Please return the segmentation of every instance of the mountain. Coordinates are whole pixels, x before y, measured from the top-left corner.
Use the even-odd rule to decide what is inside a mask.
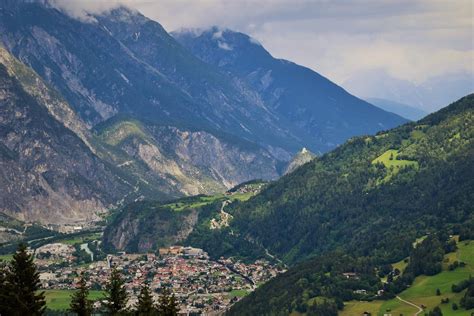
[[[47,223],[86,222],[98,211],[103,211],[112,204],[128,203],[138,198],[168,199],[185,195],[222,192],[240,183],[254,178],[275,179],[278,175],[279,162],[268,152],[254,143],[223,134],[217,137],[208,132],[142,122],[126,117],[114,117],[90,130],[56,91],[49,88],[34,71],[19,62],[4,49],[0,47],[0,64],[6,68],[3,79],[10,83],[4,87],[9,107],[3,114],[5,129],[0,140],[6,147],[1,147],[12,157],[8,163],[4,161],[5,168],[2,183],[7,190],[2,203],[2,211],[23,220]],[[71,141],[58,144],[57,151],[62,153],[54,170],[54,159],[50,159],[49,138],[62,135],[45,131],[41,125],[17,124],[15,117],[7,117],[18,105],[20,109],[24,102],[29,102],[34,109],[41,108],[45,113],[31,114],[28,120],[41,120],[43,115],[53,117],[68,133],[58,130],[84,144],[80,147]],[[15,153],[29,147],[37,148],[37,155],[27,154],[21,158]],[[68,160],[77,162],[78,171],[66,169]],[[16,169],[25,167],[39,169],[37,173],[29,174],[26,169],[21,172]],[[25,194],[25,190],[39,191],[36,187],[40,187],[44,194],[33,195]],[[18,102],[19,93],[28,93],[28,101]],[[68,191],[84,190],[81,196],[70,197]],[[13,140],[11,130],[20,135],[31,135]],[[90,154],[92,161],[84,159],[84,166],[78,158]],[[52,212],[57,212],[62,215],[51,217]],[[30,200],[34,200],[35,207],[30,207]],[[16,166],[17,158],[23,166]],[[33,146],[36,136],[39,144]],[[104,172],[96,170],[100,168],[107,168]],[[37,135],[48,136],[44,140]],[[25,91],[16,90],[17,85]],[[43,205],[52,205],[51,210]],[[69,158],[74,153],[77,158]],[[110,178],[109,182],[101,178]],[[49,158],[51,164],[45,163]],[[12,80],[19,81],[15,85]]]
[[[410,120],[415,121],[420,119],[429,114],[422,110],[412,106],[384,99],[374,98],[368,98],[367,101],[372,104],[389,112],[395,113]]]
[[[231,76],[240,78],[258,92],[267,108],[286,121],[289,127],[299,139],[298,143],[302,143],[311,150],[318,153],[325,152],[342,143],[352,136],[373,133],[379,130],[396,126],[406,121],[397,115],[389,114],[354,96],[314,71],[285,60],[277,59],[271,56],[269,52],[255,40],[244,34],[214,27],[208,30],[185,30],[172,33],[175,38],[203,61],[218,67]]]
[[[315,156],[315,155],[305,148],[304,148],[296,154],[288,164],[286,168],[284,173],[285,175],[290,173],[297,169],[299,167],[309,162],[316,157]]]
[[[184,195],[215,194],[226,190],[240,183],[256,178],[267,179],[276,179],[279,174],[280,162],[273,157],[270,153],[254,143],[220,133],[216,135],[206,131],[150,122],[145,120],[139,120],[123,116],[117,116],[94,127],[96,144],[101,146],[101,157],[120,168],[124,172],[137,175],[138,180],[141,184],[140,192],[153,191],[148,194],[143,194],[145,198],[158,199],[157,192],[167,199],[179,197]]]
[[[357,256],[371,256],[378,262],[394,262],[407,256],[413,240],[437,228],[472,221],[473,179],[474,162],[473,133],[474,95],[469,95],[444,109],[417,122],[409,123],[389,131],[381,132],[373,136],[365,136],[353,138],[338,148],[298,168],[291,173],[265,187],[262,192],[245,202],[237,201],[226,206],[226,212],[233,217],[228,226],[217,229],[210,229],[209,218],[193,230],[193,235],[186,240],[190,245],[204,248],[211,256],[230,255],[249,257],[242,250],[250,242],[258,253],[252,253],[253,258],[270,254],[291,265],[313,256],[340,249]],[[127,225],[119,221],[110,225],[110,230],[121,226],[122,234],[127,234]],[[148,224],[152,222],[154,210],[147,207]],[[140,239],[141,232],[137,230],[135,238]],[[214,204],[214,212],[219,211],[219,206]]]
[[[369,100],[373,98],[384,99],[403,104],[407,104],[428,113],[433,112],[450,103],[466,95],[474,92],[474,74],[465,72],[458,72],[429,78],[420,83],[414,83],[407,80],[399,79],[392,76],[384,70],[376,69],[356,73],[341,85],[359,97]]]
[[[1,120],[0,131],[0,182],[2,189],[0,193],[0,211],[15,218],[28,221],[39,221],[58,224],[93,221],[99,214],[132,188],[125,180],[116,175],[112,167],[97,157],[90,143],[90,134],[81,120],[77,118],[71,108],[55,91],[50,89],[37,75],[14,58],[4,49],[0,47],[0,116]]]

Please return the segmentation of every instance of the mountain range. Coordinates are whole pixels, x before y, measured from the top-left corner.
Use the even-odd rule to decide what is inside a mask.
[[[357,73],[342,83],[342,86],[348,89],[357,96],[365,99],[370,102],[376,99],[386,100],[381,103],[372,103],[385,109],[382,103],[390,102],[394,102],[420,110],[426,113],[431,113],[456,100],[466,95],[474,92],[474,74],[467,72],[455,72],[437,76],[430,77],[419,83],[414,83],[410,81],[394,77],[386,71],[381,69],[373,69]],[[402,108],[400,112],[395,112],[392,106],[392,111],[403,116],[406,110]],[[416,117],[417,120],[422,117]]]
[[[379,109],[351,95],[315,72],[287,61],[274,59],[267,51],[244,34],[227,31],[222,35],[242,42],[241,47],[233,44],[234,60],[233,67],[224,67],[187,46],[184,34],[171,36],[160,24],[131,9],[120,7],[82,19],[71,17],[48,1],[4,1],[0,6],[0,34],[3,71],[2,78],[6,83],[2,91],[10,112],[3,117],[1,143],[11,166],[2,169],[4,173],[19,170],[1,177],[2,184],[10,189],[1,193],[1,210],[14,217],[46,223],[76,222],[94,217],[106,209],[141,199],[168,199],[187,195],[220,193],[240,183],[253,179],[275,179],[280,176],[291,157],[301,148],[305,146],[318,153],[326,152],[354,135],[371,133],[407,122],[399,116]],[[33,114],[20,126],[14,109],[21,106],[34,108],[43,119],[36,119]],[[209,46],[217,56],[230,50]],[[70,140],[62,141],[63,135],[69,135]],[[211,36],[214,30],[201,35]]]

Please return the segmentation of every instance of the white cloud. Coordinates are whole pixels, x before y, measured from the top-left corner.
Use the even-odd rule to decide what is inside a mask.
[[[201,28],[216,25],[244,32],[261,42],[274,56],[288,59],[316,70],[339,83],[356,73],[372,69],[383,69],[395,77],[416,82],[447,72],[462,71],[474,72],[473,4],[471,0],[446,1],[442,0],[361,0],[354,1],[334,0],[243,0],[236,1],[218,0],[74,0],[54,0],[57,5],[76,17],[87,18],[87,12],[103,12],[120,3],[137,9],[147,16],[160,22],[168,31],[184,27]]]

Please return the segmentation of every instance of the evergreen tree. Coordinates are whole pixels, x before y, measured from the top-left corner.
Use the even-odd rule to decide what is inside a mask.
[[[429,316],[441,316],[443,315],[441,310],[437,305],[429,314]]]
[[[170,295],[170,291],[168,289],[164,289],[161,295],[160,296],[158,306],[158,312],[160,316],[176,316],[178,312],[178,305],[175,298],[174,294]]]
[[[7,276],[8,270],[6,265],[4,261],[0,261],[0,315],[7,315],[7,314],[9,310],[9,291],[7,281]]]
[[[43,315],[46,307],[44,292],[38,293],[40,283],[39,278],[39,274],[35,265],[33,255],[28,254],[26,244],[20,244],[10,263],[8,271],[6,274],[6,285],[9,307],[14,310],[5,313],[9,315],[30,315],[34,316],[39,315]]]
[[[92,301],[88,300],[89,291],[84,274],[83,272],[79,281],[77,290],[71,297],[70,310],[75,313],[79,316],[88,316],[92,314]]]
[[[150,289],[146,283],[141,289],[140,293],[138,297],[138,303],[136,309],[137,315],[152,315],[156,314],[157,311],[154,305],[153,298],[151,294]]]
[[[120,272],[114,267],[112,270],[109,280],[106,286],[106,291],[105,298],[107,301],[106,305],[108,312],[112,315],[116,315],[126,307],[127,302],[128,298],[124,284],[126,284],[122,277]]]

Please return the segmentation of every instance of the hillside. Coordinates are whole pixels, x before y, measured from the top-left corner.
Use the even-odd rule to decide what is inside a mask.
[[[368,312],[375,316],[381,316],[385,314],[400,315],[413,315],[420,311],[430,312],[437,306],[442,310],[443,315],[468,315],[472,307],[467,310],[461,302],[466,295],[467,290],[459,285],[467,282],[474,271],[474,243],[471,239],[456,242],[457,249],[442,256],[440,272],[429,275],[420,275],[415,278],[410,286],[399,293],[390,293],[386,275],[380,279],[379,272],[366,257],[354,259],[341,253],[329,254],[301,264],[265,284],[231,308],[227,315],[320,315],[361,316]],[[411,257],[383,267],[396,279],[407,273]]]
[[[153,188],[167,198],[201,194],[216,194],[227,190],[240,183],[256,178],[271,180],[277,178],[279,174],[280,162],[273,157],[269,152],[254,143],[220,133],[213,134],[207,131],[158,124],[143,120],[139,120],[128,117],[115,117],[95,127],[96,144],[101,147],[101,155],[126,173],[136,174],[143,184],[142,190]],[[152,194],[144,194],[145,198],[156,199]]]
[[[221,29],[214,27],[207,30],[197,30],[174,32],[173,36],[182,44],[202,60],[218,67],[228,74],[240,78],[255,90],[269,109],[285,120],[286,124],[304,145],[298,148],[307,147],[312,151],[318,154],[332,149],[346,141],[350,137],[356,135],[370,134],[382,129],[387,129],[406,122],[406,120],[396,115],[388,113],[366,102],[355,97],[323,76],[312,70],[286,60],[276,59],[259,43],[245,34],[226,29]]]
[[[231,225],[235,233],[251,238],[288,263],[298,262],[308,257],[338,248],[349,249],[357,255],[372,255],[383,261],[391,262],[406,255],[412,240],[437,228],[470,220],[472,216],[474,158],[473,137],[473,123],[474,95],[470,95],[415,123],[410,123],[389,131],[381,132],[374,136],[366,136],[354,138],[335,150],[309,163],[275,182],[253,199],[230,210],[234,218]]]
[[[212,248],[211,257],[218,258],[223,255],[227,256],[232,255],[244,258],[264,256],[263,249],[256,247],[247,241],[227,236],[229,223],[233,219],[227,212],[228,206],[247,200],[259,192],[266,184],[260,181],[251,181],[237,186],[223,194],[219,194],[211,196],[201,195],[163,202],[144,201],[129,204],[115,214],[109,222],[105,231],[103,240],[106,248],[113,251],[118,250],[124,250],[128,252],[143,252],[178,244],[189,245],[201,248]]]

